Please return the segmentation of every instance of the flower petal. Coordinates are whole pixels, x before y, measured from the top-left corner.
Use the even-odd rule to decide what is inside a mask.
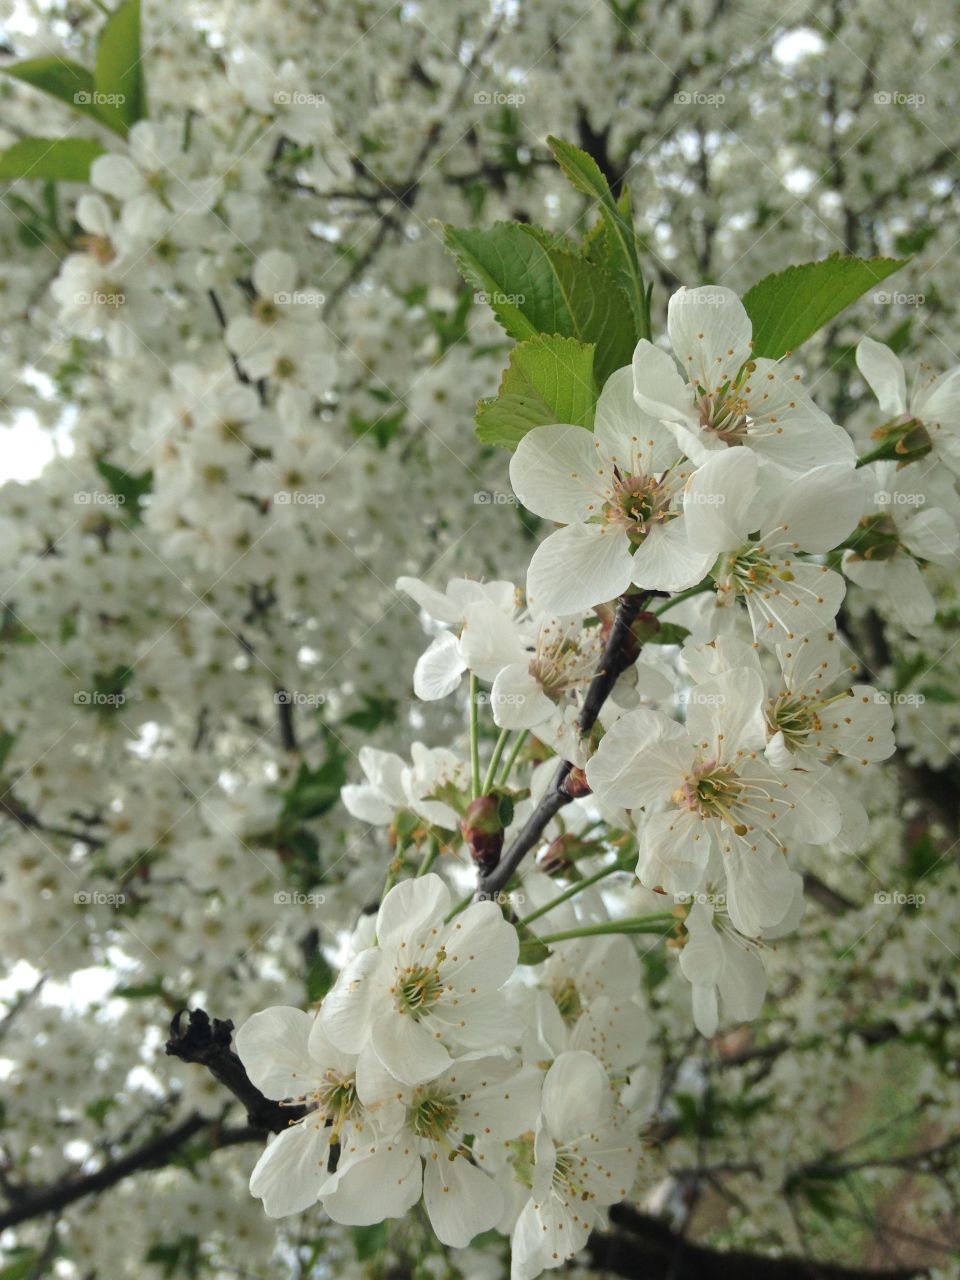
[[[632,563],[627,537],[602,525],[572,524],[553,533],[539,545],[530,563],[527,578],[527,594],[531,607],[564,615],[584,612],[597,604],[611,600],[623,593],[631,583]]]
[[[254,1014],[237,1030],[235,1040],[236,1050],[250,1079],[269,1099],[280,1099],[298,1097],[311,1090],[316,1073],[308,1051],[309,1036],[316,1016],[294,1007],[275,1006]]]
[[[534,428],[521,439],[511,460],[509,469],[511,484],[518,498],[531,511],[547,519],[565,523],[581,521],[599,512],[601,501],[600,495],[605,487],[604,474],[598,475],[598,469],[605,469],[594,434],[581,427],[570,425],[549,425]]]
[[[674,353],[691,383],[699,383],[708,395],[718,390],[732,380],[749,357],[751,349],[752,325],[742,302],[732,290],[717,285],[690,289],[681,287],[669,300],[667,327]]]
[[[475,1166],[468,1159],[461,1157],[452,1160],[441,1158],[428,1160],[423,1180],[423,1197],[433,1231],[441,1243],[453,1248],[466,1248],[475,1236],[494,1227],[504,1211],[504,1198],[493,1177]]]
[[[278,1134],[265,1149],[252,1172],[250,1180],[250,1193],[262,1200],[265,1213],[270,1217],[277,1218],[300,1212],[315,1204],[328,1177],[327,1168],[330,1129],[315,1119],[308,1117]]]
[[[670,355],[647,340],[642,338],[635,349],[632,363],[633,377],[633,397],[639,408],[658,421],[683,423],[697,428],[698,422],[693,405],[693,394]]]
[[[906,412],[907,408],[905,375],[903,365],[898,356],[887,346],[865,335],[856,347],[856,361],[858,369],[877,398],[881,412],[893,416]]]

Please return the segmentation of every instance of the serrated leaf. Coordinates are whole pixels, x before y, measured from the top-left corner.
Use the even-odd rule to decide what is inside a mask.
[[[600,202],[613,201],[612,193],[607,181],[595,160],[589,154],[570,143],[554,136],[548,136],[547,143],[558,165],[576,190]]]
[[[26,60],[0,69],[6,74],[41,91],[86,115],[98,118],[94,97],[94,75],[86,68],[68,59],[54,56]]]
[[[481,443],[513,449],[528,431],[539,425],[566,423],[592,428],[597,396],[593,371],[594,345],[558,336],[538,336],[519,344],[510,354],[509,364],[502,377],[498,398],[479,402],[476,416],[476,434]]]
[[[545,248],[569,253],[576,257],[580,254],[581,249],[577,242],[570,237],[533,224],[523,224],[526,233],[535,237]]]
[[[837,253],[821,261],[788,267],[784,271],[767,276],[752,287],[742,299],[753,325],[753,356],[778,359],[793,351],[872,287],[905,265],[906,259],[873,258],[863,259]]]
[[[526,232],[520,224],[499,222],[488,228],[457,228],[448,224],[443,226],[445,246],[455,259],[465,279],[482,293],[507,333],[519,342],[542,333],[565,333],[571,337],[569,312],[557,288],[553,272],[549,265],[548,251],[536,237]]]
[[[555,160],[575,189],[593,199],[598,204],[605,230],[604,237],[595,236],[591,242],[593,252],[589,260],[604,264],[621,287],[632,310],[637,337],[649,337],[649,294],[644,283],[640,260],[640,250],[631,215],[629,194],[625,191],[619,202],[614,196],[607,180],[594,159],[584,151],[561,139],[551,136],[546,139]]]
[[[101,119],[118,133],[125,134],[131,126],[146,115],[146,101],[140,45],[140,0],[123,0],[104,25],[98,44],[94,77],[95,90],[99,98],[97,109]]]
[[[444,227],[445,242],[466,280],[481,292],[506,332],[520,342],[542,334],[572,337],[595,346],[594,367],[599,386],[616,369],[629,364],[637,338],[626,297],[612,275],[602,267],[541,240],[539,232],[519,223],[498,223],[489,228],[466,228]]]
[[[88,182],[91,163],[105,150],[96,140],[81,138],[51,139],[47,138],[28,138],[17,142],[0,154],[0,181],[21,178],[83,182]]]

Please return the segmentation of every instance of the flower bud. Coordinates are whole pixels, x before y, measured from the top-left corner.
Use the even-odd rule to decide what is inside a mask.
[[[872,439],[879,441],[879,448],[870,456],[874,460],[884,458],[898,461],[901,466],[926,456],[933,447],[929,433],[921,420],[902,414],[872,431]]]
[[[504,841],[504,829],[499,798],[494,795],[480,796],[470,803],[460,823],[461,833],[481,874],[488,875],[498,864]]]
[[[560,789],[568,796],[575,799],[591,794],[591,789],[588,783],[583,769],[574,766],[569,771],[564,779]]]

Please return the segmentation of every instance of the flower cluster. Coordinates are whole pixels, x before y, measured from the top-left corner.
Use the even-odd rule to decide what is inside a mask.
[[[0,792],[3,1079],[0,1272],[137,1280],[146,1275],[477,1275],[536,1272],[567,1259],[622,1194],[698,1243],[780,1255],[829,1252],[848,1188],[834,1135],[893,1158],[857,1179],[857,1224],[873,1214],[877,1255],[903,1247],[899,1232],[940,1242],[956,1224],[956,1149],[906,1168],[902,1127],[863,1141],[904,1092],[924,1148],[960,1124],[954,936],[957,916],[960,448],[955,199],[941,118],[956,112],[957,6],[864,1],[756,16],[740,6],[417,0],[413,5],[114,0],[19,0],[4,7],[1,231],[4,320]],[[270,1142],[253,1182],[272,1219],[246,1193],[263,1141],[213,1075],[163,1053],[170,1012],[197,1001],[245,1026],[237,1043],[255,1086],[307,1114]],[[406,986],[381,903],[443,939]],[[461,928],[473,920],[495,954],[465,986],[448,970]],[[550,134],[585,145],[569,186],[558,174]],[[497,247],[457,277],[450,244]],[[867,290],[815,334],[797,335],[855,287]],[[610,1257],[645,1257],[613,1218]],[[795,301],[814,257],[817,297]],[[690,1217],[709,1183],[719,1212]],[[784,300],[755,286],[783,275]]]
[[[421,1196],[437,1239],[458,1248],[490,1228],[511,1236],[514,1280],[525,1280],[573,1255],[635,1181],[638,1133],[651,1116],[649,1068],[654,1059],[636,935],[668,938],[701,1035],[757,1018],[766,997],[768,958],[804,915],[804,879],[828,853],[859,852],[868,836],[870,817],[848,780],[895,751],[890,696],[869,681],[841,633],[846,568],[932,560],[956,544],[951,503],[911,514],[902,544],[871,512],[893,489],[868,494],[892,463],[857,460],[851,438],[822,412],[783,363],[752,357],[749,319],[735,294],[717,288],[682,290],[670,301],[668,329],[674,354],[641,340],[632,364],[610,375],[598,400],[593,431],[571,424],[535,426],[521,438],[509,468],[514,491],[529,511],[560,526],[538,542],[523,589],[507,580],[452,579],[442,591],[409,576],[396,585],[418,605],[431,640],[415,666],[413,689],[426,705],[457,695],[469,674],[469,748],[412,746],[412,761],[365,746],[359,759],[368,781],[343,788],[350,813],[391,833],[395,875],[421,850],[420,873],[388,889],[375,920],[358,924],[348,960],[315,1017],[283,1009],[253,1015],[237,1044],[252,1078],[272,1097],[306,1103],[309,1112],[267,1148],[250,1183],[270,1214],[291,1213],[317,1201],[339,1223],[366,1224],[403,1215]],[[455,906],[435,859],[465,846],[480,872],[480,899]],[[482,771],[478,741],[486,718],[496,739]],[[279,1067],[279,1043],[296,1044],[297,1072]],[[864,339],[860,360],[880,359]],[[942,409],[942,440],[954,425]],[[537,866],[519,865],[532,846]],[[620,887],[619,907],[603,892]]]
[[[268,1097],[307,1105],[308,1111],[267,1146],[251,1177],[251,1189],[272,1217],[296,1213],[318,1201],[335,1222],[362,1226],[404,1216],[421,1198],[435,1235],[445,1245],[463,1249],[479,1234],[496,1228],[513,1236],[513,1280],[524,1280],[561,1263],[582,1247],[590,1230],[604,1221],[603,1208],[630,1194],[640,1150],[604,1063],[586,1048],[557,1046],[551,1051],[535,1038],[524,1053],[522,1011],[531,994],[505,990],[517,967],[518,934],[493,901],[455,908],[443,879],[429,874],[397,885],[386,894],[376,917],[374,945],[358,947],[315,1017],[294,1008],[278,1007],[253,1015],[237,1033],[237,1049],[251,1079]],[[609,1019],[609,1011],[594,1001],[594,1017]]]

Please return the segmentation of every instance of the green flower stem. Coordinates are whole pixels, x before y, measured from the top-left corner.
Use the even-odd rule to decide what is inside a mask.
[[[556,907],[567,901],[585,889],[619,871],[626,870],[618,863],[613,863],[602,868],[590,876],[578,881],[547,903],[530,913],[518,922],[522,925],[526,925],[546,914]]]
[[[519,754],[529,735],[529,731],[525,729],[518,736],[513,745],[505,763],[502,771],[498,780],[498,785],[504,786],[510,776],[518,758]]]
[[[474,901],[474,892],[472,891],[455,905],[445,918],[444,923],[448,923],[465,910]]]
[[[655,616],[659,617],[674,606],[688,599],[713,589],[713,582],[709,580],[677,594],[652,611]]]
[[[502,729],[494,747],[480,794],[485,795],[490,794],[499,764],[510,735],[510,729]]]
[[[582,937],[624,934],[665,934],[675,923],[675,918],[672,914],[662,913],[650,916],[627,918],[583,926],[553,934],[540,936],[538,940],[546,945]]]
[[[431,835],[429,839],[428,846],[420,865],[416,873],[415,878],[419,878],[429,871],[436,859],[439,853],[439,842],[436,836]]]
[[[477,799],[480,794],[479,734],[478,715],[478,703],[479,683],[475,674],[471,673],[470,678],[470,742],[471,764],[471,793],[472,799]]]

